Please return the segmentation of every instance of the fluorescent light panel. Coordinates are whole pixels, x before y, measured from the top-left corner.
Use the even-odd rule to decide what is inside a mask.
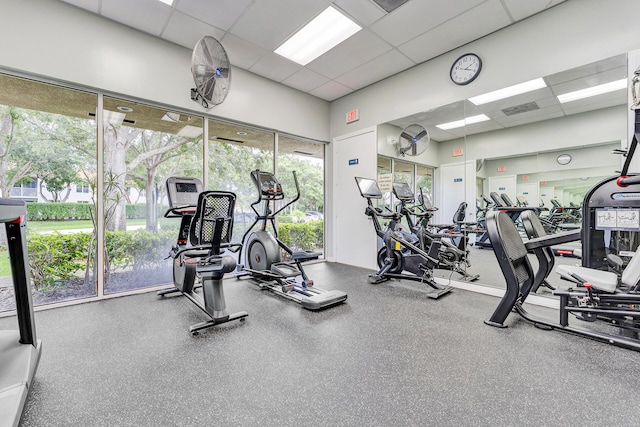
[[[109,123],[115,125],[122,125],[123,122],[126,116],[126,114],[121,112],[116,112],[108,110],[104,109],[106,110],[103,110],[103,119],[105,123]]]
[[[470,98],[469,101],[476,105],[481,105],[517,95],[539,89],[546,87],[546,84],[542,78],[537,78],[529,81],[511,86],[491,92],[485,94]]]
[[[171,6],[174,0],[159,0],[159,1],[168,5]]]
[[[303,66],[307,64],[359,31],[361,27],[338,11],[330,6],[321,13],[295,34],[276,49],[275,53],[285,57]]]
[[[460,120],[446,123],[435,126],[442,130],[448,130],[461,127],[472,124],[490,120],[490,118],[484,114],[479,114],[481,115],[472,116],[465,119]]]
[[[627,88],[627,80],[624,79],[619,80],[599,85],[576,91],[571,92],[557,96],[558,101],[561,103],[565,103],[610,92]]]
[[[194,138],[199,137],[203,132],[203,128],[189,125],[185,125],[178,133],[178,135],[181,136],[185,137]]]

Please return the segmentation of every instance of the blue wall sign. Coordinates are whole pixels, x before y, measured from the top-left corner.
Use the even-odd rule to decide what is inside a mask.
[[[506,187],[499,187],[499,191],[503,191],[506,190]]]
[[[454,182],[461,182],[464,180],[461,178],[454,178]]]
[[[349,159],[348,161],[348,165],[357,165],[358,163],[358,158],[354,158],[356,159]]]

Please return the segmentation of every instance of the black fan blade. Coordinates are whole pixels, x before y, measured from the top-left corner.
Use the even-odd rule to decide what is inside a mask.
[[[413,136],[403,131],[400,135],[401,138],[404,138],[409,141],[413,141]]]
[[[422,131],[415,136],[414,141],[417,141],[421,139],[425,136],[427,135],[427,131],[423,129],[423,131]]]

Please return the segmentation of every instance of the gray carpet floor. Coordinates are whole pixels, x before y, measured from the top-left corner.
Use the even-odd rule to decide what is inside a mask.
[[[249,311],[248,320],[217,326],[192,337],[186,328],[204,319],[201,312],[182,296],[158,298],[155,292],[36,312],[38,335],[43,343],[42,358],[25,411],[21,426],[428,426],[472,426],[639,425],[634,397],[640,395],[638,353],[555,331],[540,330],[511,314],[506,330],[483,325],[498,303],[498,298],[458,289],[436,301],[426,298],[421,284],[399,280],[371,286],[365,279],[369,271],[339,264],[321,263],[306,267],[318,286],[348,292],[347,303],[319,312],[306,311],[293,302],[269,294],[246,281],[226,280],[225,289],[229,311]],[[0,318],[0,329],[15,328],[16,318]],[[553,310],[537,307],[538,314],[553,316]]]

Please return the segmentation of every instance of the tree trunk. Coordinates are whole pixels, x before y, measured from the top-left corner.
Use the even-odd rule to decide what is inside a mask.
[[[125,188],[126,166],[126,154],[128,143],[125,135],[120,135],[118,131],[112,125],[106,124],[104,134],[105,156],[105,221],[106,229],[114,231],[126,230],[126,221],[125,198],[123,194],[123,189]]]

